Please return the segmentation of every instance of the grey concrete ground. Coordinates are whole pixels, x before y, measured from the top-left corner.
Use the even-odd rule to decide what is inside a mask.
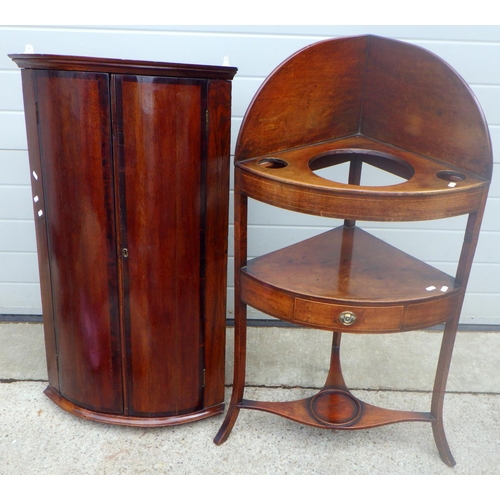
[[[242,411],[228,441],[218,448],[212,441],[222,421],[221,416],[190,424],[168,428],[146,429],[113,426],[82,420],[63,411],[43,395],[46,377],[41,324],[0,324],[0,451],[0,475],[104,474],[255,475],[353,475],[498,475],[500,471],[500,332],[468,332],[459,334],[450,379],[450,391],[445,400],[445,428],[457,465],[452,469],[442,463],[435,448],[430,424],[426,423],[404,423],[361,431],[329,431],[307,427],[269,414],[253,411]],[[428,411],[430,402],[430,390],[440,336],[437,332],[414,332],[410,334],[383,336],[345,336],[343,344],[344,369],[348,384],[357,396],[369,403],[392,408]],[[249,384],[261,386],[246,389],[246,397],[265,400],[286,400],[302,398],[315,392],[309,388],[321,384],[325,373],[324,358],[328,359],[329,337],[322,332],[277,328],[256,328],[250,330]],[[227,362],[231,370],[231,355]]]

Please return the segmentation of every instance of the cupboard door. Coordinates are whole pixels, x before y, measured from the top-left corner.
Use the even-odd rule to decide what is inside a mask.
[[[118,292],[116,279],[117,265],[115,234],[113,176],[110,129],[109,77],[103,74],[82,72],[38,70],[34,72],[43,187],[46,213],[37,213],[41,217],[45,217],[50,260],[50,271],[60,393],[71,402],[99,412],[123,412],[123,407],[118,309]]]
[[[122,250],[122,280],[124,303],[124,336],[126,340],[128,414],[139,416],[177,415],[194,411],[202,406],[203,350],[203,304],[202,295],[204,268],[203,261],[203,238],[205,214],[204,175],[205,166],[206,81],[198,80],[125,75],[114,77],[115,108],[113,112],[116,158],[120,195],[120,246]]]

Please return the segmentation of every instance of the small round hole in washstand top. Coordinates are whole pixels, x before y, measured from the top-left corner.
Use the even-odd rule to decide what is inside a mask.
[[[463,181],[467,179],[466,175],[462,174],[462,173],[450,170],[444,170],[446,171],[441,171],[437,172],[436,176],[440,179],[444,180],[448,182],[456,182]]]
[[[274,158],[264,158],[260,160],[259,160],[258,164],[263,166],[267,168],[271,168],[275,169],[287,167],[289,163],[282,159],[272,157]]]

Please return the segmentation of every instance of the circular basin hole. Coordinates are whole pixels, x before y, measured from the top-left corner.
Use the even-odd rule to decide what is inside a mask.
[[[441,171],[437,172],[436,176],[440,179],[450,182],[455,182],[462,181],[466,180],[467,177],[463,174],[459,172],[446,170],[448,171]]]
[[[414,168],[407,162],[395,156],[381,152],[359,149],[340,149],[321,154],[311,159],[308,167],[317,175],[328,180],[345,184],[368,186],[388,186],[402,183],[414,176]]]
[[[267,168],[283,168],[287,166],[288,164],[286,161],[279,158],[264,158],[260,160],[259,159],[258,164],[263,166]]]

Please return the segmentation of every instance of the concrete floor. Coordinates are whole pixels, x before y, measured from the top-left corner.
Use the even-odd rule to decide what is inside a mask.
[[[41,325],[0,324],[0,435],[0,475],[49,475],[59,474],[84,475],[373,475],[500,475],[500,469],[500,334],[496,332],[472,332],[460,334],[450,381],[453,387],[445,400],[445,427],[449,443],[457,463],[452,469],[441,462],[435,447],[430,423],[404,423],[361,431],[330,431],[307,427],[269,414],[253,411],[242,411],[228,441],[218,448],[212,441],[222,421],[222,416],[176,427],[149,429],[112,426],[83,420],[64,412],[41,393],[46,386]],[[409,384],[411,388],[401,387],[401,373],[396,370],[394,380],[383,374],[384,387],[374,386],[373,364],[346,363],[346,372],[356,373],[353,392],[366,402],[391,408],[427,411],[431,402],[426,377]],[[272,378],[272,369],[255,363],[248,375],[254,385],[246,390],[246,398],[276,400],[298,399],[315,392],[303,387],[272,387],[266,381]],[[414,353],[412,345],[422,342],[424,333],[434,348],[436,333],[418,332],[408,338],[409,348],[398,347],[397,343],[379,347],[389,350],[399,363],[407,366],[410,373],[418,373],[430,363],[423,352]],[[310,332],[282,329],[256,329],[251,332],[255,345],[267,350],[264,339],[269,338],[274,345]],[[309,386],[304,363],[282,376],[281,384],[299,379]],[[350,344],[345,337],[345,354],[371,347],[364,344]],[[304,352],[324,350],[321,340],[318,346],[311,348],[312,342],[305,342]],[[358,383],[364,374],[368,382],[363,387]],[[381,350],[373,353],[380,360]]]

